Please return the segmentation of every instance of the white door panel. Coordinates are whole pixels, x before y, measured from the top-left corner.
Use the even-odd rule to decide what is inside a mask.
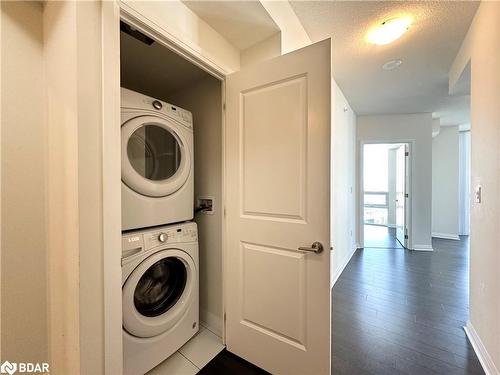
[[[406,206],[407,164],[406,159],[407,145],[401,145],[396,151],[396,200],[395,204],[396,214],[396,237],[403,247],[407,247],[406,231],[407,225],[406,214]]]
[[[330,146],[331,52],[330,39],[235,73],[227,77],[226,112],[226,227],[227,239],[225,284],[226,296],[226,341],[228,350],[273,373],[294,374],[330,374],[330,316]],[[310,246],[317,240],[326,247],[322,253],[299,251],[298,247]]]

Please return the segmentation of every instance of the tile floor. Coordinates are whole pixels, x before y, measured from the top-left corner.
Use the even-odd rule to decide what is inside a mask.
[[[192,375],[196,374],[225,348],[220,337],[208,329],[202,324],[198,333],[187,343],[171,356],[148,373],[148,375]]]

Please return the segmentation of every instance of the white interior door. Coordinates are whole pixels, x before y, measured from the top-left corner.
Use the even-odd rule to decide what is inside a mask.
[[[402,144],[396,151],[396,180],[395,199],[396,221],[396,235],[397,239],[401,244],[402,246],[407,247],[406,232],[406,181],[407,177],[406,168],[406,158],[407,146]]]
[[[226,211],[227,246],[225,268],[226,343],[228,350],[274,374],[330,374],[331,309],[330,286],[330,186],[331,52],[330,39],[234,73],[227,78],[226,169],[227,176]],[[321,253],[298,249],[302,247],[311,248],[316,241],[325,246]]]

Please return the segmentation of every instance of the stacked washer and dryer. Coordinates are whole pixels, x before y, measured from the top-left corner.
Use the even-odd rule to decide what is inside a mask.
[[[199,330],[199,266],[197,224],[189,221],[193,219],[194,184],[193,125],[191,112],[122,87],[121,97],[122,223],[122,281],[124,374],[143,374],[160,363],[176,351]]]

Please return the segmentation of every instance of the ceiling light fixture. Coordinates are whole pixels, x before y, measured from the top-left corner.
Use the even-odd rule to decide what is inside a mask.
[[[390,19],[385,21],[377,27],[369,32],[367,37],[369,42],[373,44],[380,45],[385,45],[390,43],[396,40],[402,36],[409,28],[413,21],[411,17],[401,17]]]
[[[389,71],[395,69],[401,65],[402,64],[402,60],[400,59],[394,59],[396,60],[391,60],[383,64],[382,68],[385,70]]]

